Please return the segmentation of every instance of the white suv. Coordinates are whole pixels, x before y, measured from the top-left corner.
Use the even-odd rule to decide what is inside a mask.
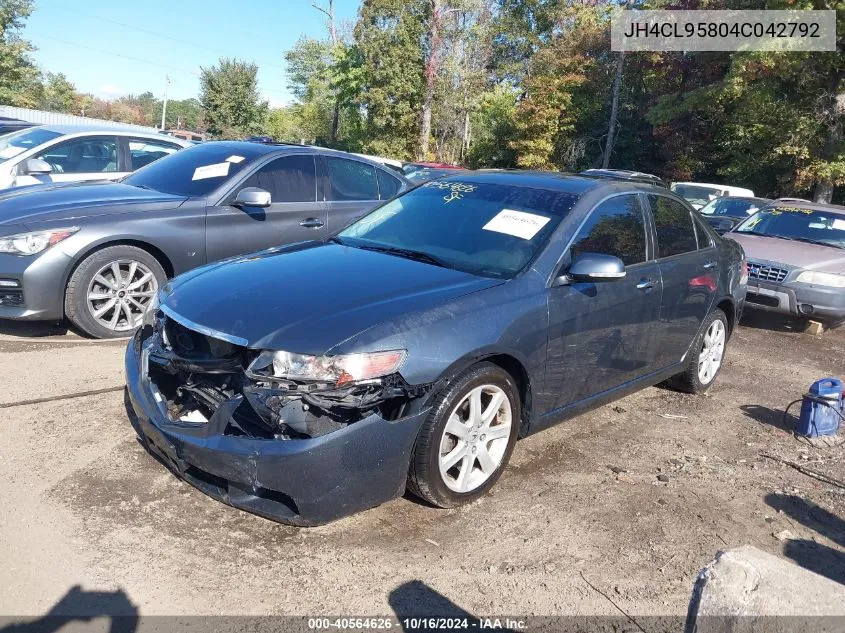
[[[742,197],[754,197],[754,192],[749,189],[735,186],[692,182],[673,182],[670,187],[672,191],[684,198],[696,209],[700,209],[712,200],[721,197],[737,196]]]
[[[190,142],[153,132],[146,132],[130,129],[73,125],[41,125],[0,136],[0,190],[12,187],[46,183],[97,180],[116,180],[162,157],[189,146]]]

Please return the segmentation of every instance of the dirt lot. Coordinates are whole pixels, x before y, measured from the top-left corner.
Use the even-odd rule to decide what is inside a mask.
[[[76,584],[86,591],[121,592],[143,614],[392,614],[407,610],[419,612],[442,597],[473,614],[619,614],[614,604],[631,615],[684,615],[696,572],[722,548],[749,543],[845,583],[845,491],[760,455],[765,451],[845,481],[845,446],[808,446],[783,429],[781,410],[820,376],[845,374],[845,328],[816,337],[796,332],[780,320],[755,318],[736,331],[719,381],[707,397],[693,397],[654,387],[518,443],[511,465],[490,497],[456,511],[433,510],[407,497],[321,528],[300,529],[279,525],[222,505],[176,479],[140,447],[127,421],[121,391],[123,342],[91,342],[59,330],[5,327],[0,346],[0,479],[4,482],[0,519],[0,614],[43,615]],[[8,406],[12,403],[108,388],[111,392]]]

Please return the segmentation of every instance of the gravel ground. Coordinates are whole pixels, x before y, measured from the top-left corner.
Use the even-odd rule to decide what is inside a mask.
[[[0,478],[4,483],[0,520],[0,614],[31,616],[45,614],[76,585],[84,592],[116,592],[142,614],[325,614],[390,615],[446,600],[473,614],[684,615],[696,573],[721,549],[746,543],[785,557],[840,582],[845,582],[845,490],[762,455],[769,454],[845,482],[845,447],[833,443],[813,445],[795,439],[782,419],[782,408],[822,375],[845,375],[845,327],[817,337],[798,332],[786,321],[755,316],[735,332],[719,381],[707,396],[694,397],[655,386],[518,443],[510,466],[491,495],[467,507],[443,512],[406,497],[320,528],[298,529],[273,523],[217,503],[174,477],[140,447],[126,418],[121,387],[123,342],[91,342],[56,328],[6,327],[0,339]],[[42,398],[110,388],[112,392],[38,402]]]

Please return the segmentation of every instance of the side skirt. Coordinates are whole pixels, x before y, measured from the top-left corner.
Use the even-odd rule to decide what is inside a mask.
[[[683,361],[676,364],[628,382],[616,387],[553,410],[532,421],[524,437],[551,427],[566,420],[619,399],[635,392],[662,382],[683,371],[686,365]]]

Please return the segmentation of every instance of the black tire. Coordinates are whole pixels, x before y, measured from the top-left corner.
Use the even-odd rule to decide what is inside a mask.
[[[715,320],[720,320],[724,329],[726,346],[729,336],[729,325],[725,313],[719,308],[714,308],[706,318],[691,348],[689,363],[685,371],[671,378],[668,382],[671,387],[685,393],[698,394],[706,392],[715,382],[724,364],[724,352],[716,371],[706,383],[702,381],[699,375],[699,360],[703,351],[704,338]]]
[[[497,365],[486,361],[471,367],[459,375],[440,393],[435,396],[430,412],[422,426],[415,445],[409,470],[408,487],[410,492],[433,505],[443,508],[450,508],[469,503],[482,496],[496,483],[508,463],[518,436],[521,419],[521,402],[518,389],[510,374]],[[439,464],[441,442],[449,416],[453,411],[472,390],[483,385],[490,385],[500,388],[510,401],[511,425],[506,448],[498,466],[480,486],[468,492],[457,492],[449,488],[441,475]]]
[[[95,338],[117,338],[129,336],[133,331],[116,331],[101,324],[89,311],[87,300],[87,291],[95,275],[102,267],[119,260],[133,260],[146,266],[153,275],[159,288],[165,283],[167,276],[159,261],[148,252],[140,248],[127,245],[117,245],[102,249],[91,254],[76,267],[67,284],[65,295],[65,314],[69,321],[80,330]]]

